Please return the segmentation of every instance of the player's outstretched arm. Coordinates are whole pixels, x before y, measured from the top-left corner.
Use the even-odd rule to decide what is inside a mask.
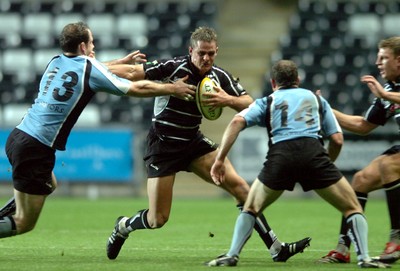
[[[378,125],[371,123],[364,119],[364,117],[360,116],[350,115],[343,113],[337,110],[333,109],[333,112],[339,123],[342,128],[348,131],[361,135],[366,135],[368,134],[378,126]]]
[[[188,78],[187,76],[173,83],[157,83],[152,81],[146,80],[141,80],[136,82],[132,82],[131,86],[127,93],[128,96],[143,97],[152,97],[166,95],[171,95],[180,99],[187,100],[193,98],[195,94],[196,86],[185,83]]]
[[[224,182],[225,178],[225,169],[224,162],[230,150],[237,138],[240,132],[245,128],[246,124],[245,119],[241,116],[235,116],[231,121],[227,127],[223,135],[221,143],[218,149],[218,153],[217,154],[216,159],[211,169],[210,174],[215,184],[220,185]]]
[[[109,70],[113,73],[120,77],[127,79],[131,81],[135,81],[144,80],[145,78],[145,73],[144,68],[142,64],[135,65],[123,64],[119,64],[115,65],[112,65],[108,66]]]

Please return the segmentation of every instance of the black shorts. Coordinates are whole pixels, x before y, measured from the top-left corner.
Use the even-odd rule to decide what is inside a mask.
[[[395,145],[393,146],[382,153],[382,155],[388,155],[395,154],[400,152],[400,145]]]
[[[304,191],[325,188],[335,183],[341,179],[343,175],[333,163],[330,159],[328,153],[322,145],[319,140],[311,138],[298,138],[300,139],[291,140],[277,143],[271,146],[268,152],[266,161],[257,178],[268,187],[274,190],[293,190],[296,182],[300,183]]]
[[[147,137],[147,150],[144,157],[147,170],[147,174],[149,178],[167,176],[174,174],[180,171],[188,171],[188,167],[193,160],[217,149],[218,145],[210,139],[206,137],[200,132],[197,133],[196,137],[189,141],[183,141],[163,138],[157,135],[153,129],[151,129]]]
[[[15,128],[10,134],[7,140],[6,147],[6,154],[12,166],[12,175],[14,187],[17,190],[24,193],[38,195],[46,195],[51,194],[53,190],[52,179],[52,173],[55,163],[55,150],[43,144],[37,140],[19,129]]]

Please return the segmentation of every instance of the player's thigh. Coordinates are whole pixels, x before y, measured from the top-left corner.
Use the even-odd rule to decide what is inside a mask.
[[[236,198],[237,202],[243,204],[245,201],[250,188],[247,182],[240,176],[237,173],[229,159],[225,159],[224,166],[225,164],[225,181],[220,187]],[[218,151],[213,151],[202,156],[194,160],[191,164],[189,169],[202,179],[214,185],[210,172],[212,166],[215,160],[216,155]]]
[[[47,195],[35,195],[24,193],[14,189],[14,193],[16,204],[16,212],[14,216],[15,223],[16,223],[18,232],[25,232],[25,229],[29,229],[33,228],[36,223],[38,219],[44,204]]]
[[[208,153],[204,155],[193,160],[189,166],[189,170],[190,170],[198,176],[209,183],[213,183],[213,181],[210,172],[212,166],[215,160],[217,154],[217,150]],[[226,178],[228,182],[235,183],[241,183],[245,181],[238,175],[232,164],[227,157],[224,162],[225,168]]]
[[[175,179],[175,175],[171,175],[169,176],[149,178],[147,181],[147,189],[149,204],[149,210],[148,217],[152,220],[156,220],[161,219],[166,220],[169,218],[173,197],[173,187]]]
[[[350,213],[358,212],[362,213],[362,209],[358,201],[354,191],[344,176],[339,181],[332,185],[326,188],[320,189],[315,189],[316,193],[333,206],[340,211],[343,215],[347,217]]]
[[[204,180],[210,183],[213,183],[213,181],[210,174],[211,167],[215,160],[217,152],[216,150],[213,151],[205,154],[193,160],[190,164],[188,169]]]
[[[267,207],[280,197],[284,190],[273,190],[264,185],[257,177],[251,186],[250,191],[244,206],[244,210],[254,212],[252,213],[259,214]]]

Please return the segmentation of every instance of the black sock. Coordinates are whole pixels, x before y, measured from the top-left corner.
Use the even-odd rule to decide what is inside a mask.
[[[387,202],[390,218],[391,224],[391,228],[394,229],[400,229],[400,206],[399,202],[400,196],[400,179],[385,185],[384,186],[386,194]]]
[[[15,199],[13,196],[0,210],[0,217],[10,216],[14,214],[15,214],[16,208]]]
[[[275,241],[277,238],[273,231],[272,231],[263,214],[261,212],[257,218],[256,216],[256,222],[255,220],[254,228],[257,232],[267,247],[269,250]],[[241,212],[243,208],[243,205],[237,205],[238,208]]]
[[[147,217],[148,209],[143,209],[145,210],[139,210],[137,214],[130,218],[125,222],[125,226],[129,232],[136,230],[143,229],[151,229],[151,228],[148,222]]]
[[[364,212],[365,210],[368,199],[368,193],[363,193],[355,191],[357,198],[363,210]]]

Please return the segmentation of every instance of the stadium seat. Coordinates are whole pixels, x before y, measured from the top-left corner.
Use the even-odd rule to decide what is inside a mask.
[[[42,74],[50,60],[56,55],[60,54],[61,52],[60,50],[55,48],[50,48],[52,49],[39,49],[34,51],[33,56],[33,65],[35,73],[38,75]]]
[[[23,23],[22,38],[28,40],[28,46],[31,47],[41,48],[44,47],[49,47],[53,46],[54,40],[52,34],[52,29],[53,19],[51,14],[47,13],[32,13],[24,16],[23,19]]]
[[[127,55],[127,51],[124,49],[104,49],[106,50],[101,49],[100,50],[96,52],[96,58],[100,61],[104,62],[121,58]]]
[[[3,59],[2,70],[4,74],[8,74],[13,76],[15,83],[24,83],[33,79],[34,75],[32,72],[32,62],[33,64],[32,52],[30,49],[24,48],[11,48],[13,49],[3,50]]]
[[[143,14],[138,14],[123,14],[117,17],[116,35],[126,43],[124,45],[127,50],[140,49],[146,47],[148,43],[147,37],[148,31],[148,18]]]
[[[387,14],[382,17],[382,31],[384,36],[388,37],[393,36],[397,36],[399,35],[399,31],[400,19],[399,15],[397,13],[395,14]]]
[[[99,13],[101,14],[96,14],[88,15],[87,19],[87,23],[91,30],[93,34],[95,42],[95,45],[102,49],[111,48],[116,46],[118,41],[114,38],[115,28],[115,18],[113,14],[103,13]],[[99,44],[96,43],[99,42]]]
[[[371,13],[375,14],[382,15],[386,14],[388,8],[387,4],[382,2],[383,1],[371,0],[369,1],[360,1],[357,3],[359,12],[364,13]]]
[[[25,114],[30,106],[30,104],[16,104],[10,103],[12,104],[7,104],[3,106],[3,123],[5,127],[14,127],[19,124]]]
[[[354,36],[361,38],[365,40],[368,46],[375,46],[380,36],[379,35],[381,32],[381,22],[379,16],[375,14],[371,13],[366,13],[362,14],[355,14],[349,17],[348,25],[349,29],[349,33]]]
[[[63,14],[60,14],[54,17],[53,28],[53,35],[57,40],[64,26],[70,23],[74,23],[79,21],[83,21],[86,19],[85,18],[82,14],[78,13],[67,13]]]
[[[1,48],[5,48],[16,47],[20,46],[21,42],[22,20],[22,16],[18,13],[2,13],[0,17],[0,44]]]

